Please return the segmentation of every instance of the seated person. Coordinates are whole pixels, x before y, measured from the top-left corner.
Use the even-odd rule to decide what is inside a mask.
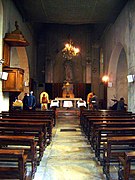
[[[126,111],[126,107],[124,107],[128,105],[124,103],[126,102],[125,101],[123,97],[121,97],[117,104],[117,110],[120,111]]]

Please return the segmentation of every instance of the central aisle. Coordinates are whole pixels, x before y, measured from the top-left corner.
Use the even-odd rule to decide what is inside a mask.
[[[105,179],[103,175],[102,174],[102,167],[95,162],[94,157],[94,153],[91,152],[90,145],[88,144],[86,139],[82,133],[79,124],[79,117],[75,114],[73,115],[66,113],[58,116],[56,126],[53,130],[53,137],[52,142],[47,148],[45,152],[42,160],[39,167],[38,167],[34,180],[103,180]]]

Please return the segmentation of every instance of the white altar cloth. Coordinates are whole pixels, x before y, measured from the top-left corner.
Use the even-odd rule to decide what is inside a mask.
[[[55,100],[59,100],[60,102],[60,107],[62,107],[64,101],[72,101],[73,105],[73,107],[78,107],[76,105],[78,104],[76,103],[78,100],[82,100],[82,98],[64,98],[58,97],[56,98],[55,99]]]
[[[63,106],[64,107],[69,107],[67,108],[73,107],[73,105],[72,101],[64,101]]]

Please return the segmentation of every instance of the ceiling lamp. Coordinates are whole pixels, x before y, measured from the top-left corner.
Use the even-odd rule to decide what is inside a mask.
[[[75,47],[74,45],[73,47],[73,43],[70,39],[69,42],[65,44],[65,46],[62,50],[63,57],[69,60],[71,60],[73,57],[78,55],[80,51],[80,49]]]

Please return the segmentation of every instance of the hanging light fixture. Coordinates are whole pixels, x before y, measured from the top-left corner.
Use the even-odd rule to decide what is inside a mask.
[[[64,48],[62,50],[63,57],[69,60],[71,60],[73,57],[78,55],[80,51],[80,49],[74,46],[72,40],[70,39],[68,43],[66,43]]]

